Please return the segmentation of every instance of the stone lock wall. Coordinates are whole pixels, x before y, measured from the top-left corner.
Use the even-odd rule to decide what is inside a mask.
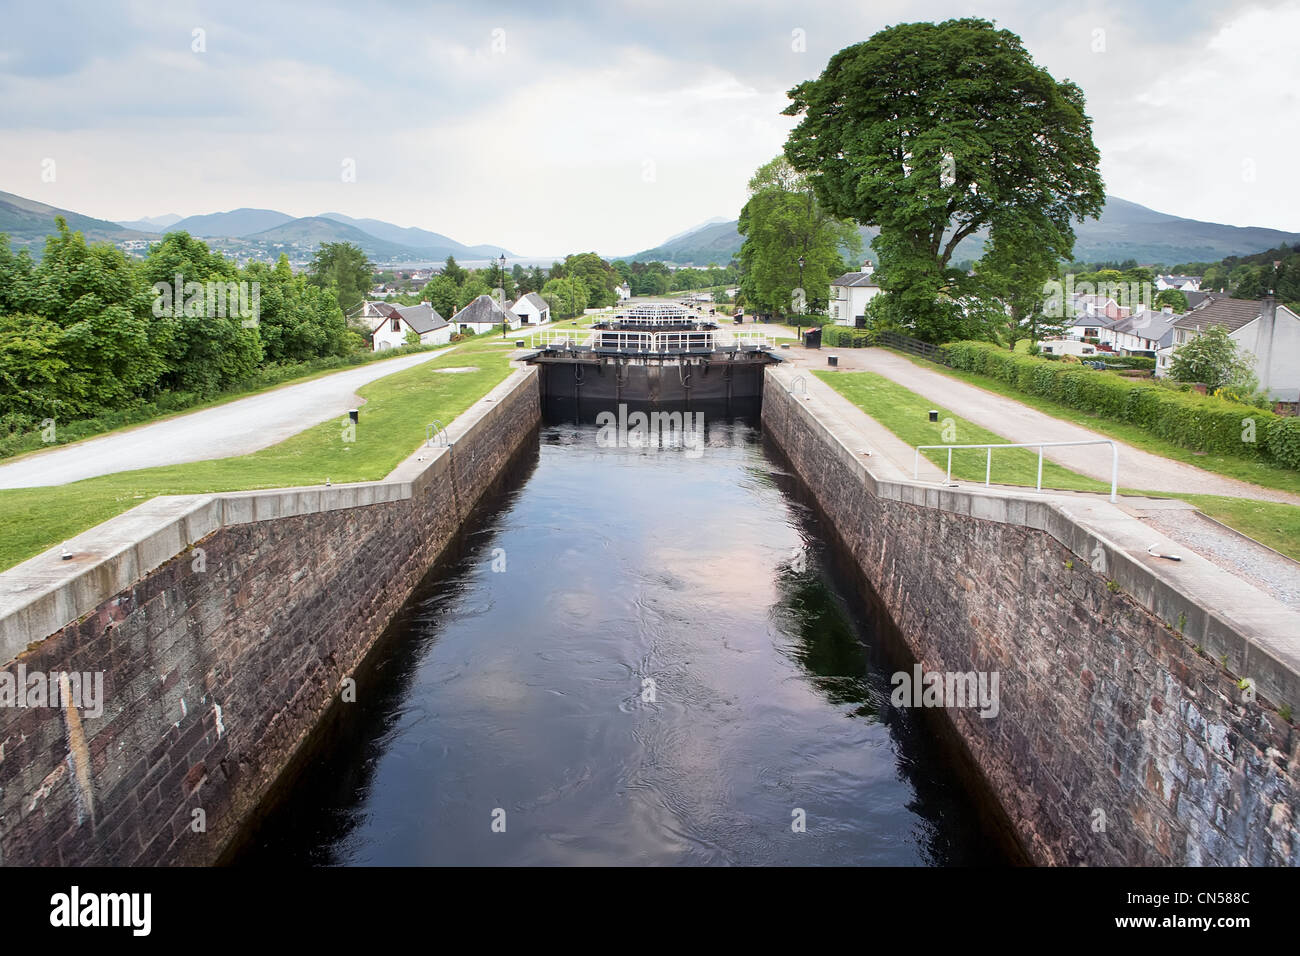
[[[437,451],[409,482],[197,498],[196,511],[216,530],[16,657],[2,670],[104,672],[105,713],[96,719],[67,708],[0,708],[0,859],[5,865],[214,863],[248,818],[430,565],[454,537],[473,506],[536,427],[540,417],[536,370],[515,373],[489,406],[467,412],[451,429],[455,445]],[[359,490],[373,503],[349,506]]]
[[[1140,605],[1049,532],[1020,521],[973,517],[977,508],[954,492],[927,503],[901,500],[837,442],[807,406],[770,376],[763,403],[763,426],[807,484],[925,671],[999,672],[1001,710],[996,718],[981,718],[975,709],[948,708],[946,714],[1035,863],[1086,865],[1300,865],[1300,735],[1273,708],[1244,701],[1235,676]]]

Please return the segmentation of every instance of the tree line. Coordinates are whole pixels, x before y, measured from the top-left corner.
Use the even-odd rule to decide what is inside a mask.
[[[153,245],[143,260],[133,260],[111,244],[90,244],[60,216],[38,262],[24,250],[15,254],[3,234],[0,243],[0,436],[26,431],[46,419],[67,422],[154,401],[163,395],[202,398],[226,390],[273,366],[289,365],[367,348],[363,337],[348,328],[333,285],[317,276],[293,273],[284,255],[275,265],[253,262],[241,268],[186,233],[172,233]]]
[[[408,290],[385,299],[391,303],[412,305],[427,301],[438,313],[448,319],[481,294],[496,295],[498,288],[509,304],[525,293],[539,293],[557,318],[579,315],[586,309],[610,307],[618,302],[618,287],[625,284],[632,296],[664,296],[679,291],[724,288],[738,279],[738,269],[733,265],[675,269],[660,261],[644,262],[608,261],[593,252],[571,254],[547,268],[517,264],[504,271],[495,263],[476,269],[465,268],[449,255],[437,274],[418,287],[407,279]],[[373,272],[360,249],[354,246],[347,250],[321,248],[319,272],[337,276],[340,261],[350,262],[351,276],[337,284],[350,292],[340,303],[350,315],[365,298],[368,281],[375,284],[394,281],[393,272]]]

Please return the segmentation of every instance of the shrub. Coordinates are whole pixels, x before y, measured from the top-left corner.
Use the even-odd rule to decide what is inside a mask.
[[[824,325],[822,329],[822,342],[823,346],[839,348],[864,348],[874,345],[874,335],[868,330],[835,325]]]
[[[951,367],[989,376],[1022,391],[1104,417],[1139,425],[1158,437],[1193,450],[1269,460],[1286,467],[1300,469],[1300,418],[1285,418],[1247,404],[1161,385],[1158,380],[1136,380],[1066,362],[1054,362],[1012,353],[986,342],[958,342],[946,346]]]

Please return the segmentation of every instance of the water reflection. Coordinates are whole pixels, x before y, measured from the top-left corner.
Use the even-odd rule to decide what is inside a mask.
[[[693,459],[679,448],[600,447],[594,425],[564,420],[547,425],[524,468],[409,605],[349,709],[323,741],[313,761],[238,857],[245,864],[936,864],[996,861],[968,796],[917,725],[888,709],[887,668],[854,588],[836,575],[812,513],[798,501],[789,476],[765,454],[749,420],[708,418],[706,452]],[[791,827],[800,810],[807,818],[806,833]],[[506,832],[491,828],[499,811]]]

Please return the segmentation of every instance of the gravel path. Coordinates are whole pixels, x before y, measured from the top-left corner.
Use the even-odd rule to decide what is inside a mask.
[[[444,349],[373,362],[301,383],[283,386],[229,403],[34,454],[0,466],[0,489],[61,485],[91,477],[129,470],[243,455],[275,444],[309,427],[343,414],[361,402],[355,390],[377,379],[427,362],[452,350]]]
[[[1292,609],[1300,611],[1300,564],[1222,526],[1194,510],[1163,509],[1141,515],[1143,521],[1167,536],[1250,583]]]

